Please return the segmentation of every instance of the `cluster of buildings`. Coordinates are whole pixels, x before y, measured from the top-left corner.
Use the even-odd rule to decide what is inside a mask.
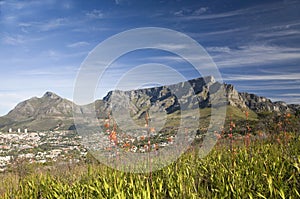
[[[118,151],[122,150],[134,153],[146,153],[152,151],[158,151],[158,150],[173,144],[176,139],[176,135],[174,134],[167,135],[153,131],[148,133],[146,130],[132,130],[128,134],[128,132],[124,133],[124,132],[119,133],[112,131],[108,130],[105,132],[95,132],[89,133],[83,136],[81,143],[85,146],[90,150],[95,151],[105,151],[106,155],[111,153],[112,158],[116,150]],[[114,137],[113,133],[117,134]]]
[[[24,160],[30,163],[43,163],[59,161],[78,162],[86,158],[87,150],[99,151],[104,150],[113,156],[115,149],[128,151],[134,153],[143,153],[151,151],[157,151],[162,148],[172,145],[177,136],[173,135],[168,135],[157,133],[153,131],[149,133],[146,131],[126,133],[119,133],[114,137],[110,131],[102,132],[95,132],[85,135],[82,137],[73,131],[53,131],[31,132],[26,129],[10,129],[4,133],[0,132],[0,172],[6,170]]]
[[[11,128],[9,128],[8,133],[13,133],[14,132],[21,133],[21,128],[17,128],[17,131],[13,131],[13,129]],[[27,133],[28,131],[28,130],[26,127],[24,130],[24,133]]]
[[[87,152],[85,148],[80,145],[79,141],[80,137],[73,131],[54,131],[34,132],[30,132],[26,129],[16,129],[16,131],[9,129],[7,133],[0,132],[0,171],[4,171],[15,164],[21,161],[25,160],[30,163],[43,163],[55,161],[59,160],[74,161],[79,161],[86,156]]]

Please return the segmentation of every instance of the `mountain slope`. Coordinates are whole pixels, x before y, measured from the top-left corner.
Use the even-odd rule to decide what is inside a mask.
[[[72,109],[73,103],[70,101],[62,98],[55,94],[51,92],[47,92],[40,98],[34,97],[30,99],[24,101],[18,104],[14,109],[10,111],[7,115],[0,118],[0,128],[3,130],[7,130],[9,127],[14,129],[19,128],[23,129],[27,128],[31,130],[60,129],[64,129],[69,127],[73,121],[72,120]]]

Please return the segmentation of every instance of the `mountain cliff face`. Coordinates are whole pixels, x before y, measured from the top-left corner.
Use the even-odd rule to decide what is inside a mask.
[[[298,108],[297,107],[299,106],[295,105],[288,105],[287,103],[278,101],[279,102],[273,102],[265,97],[258,96],[254,94],[245,93],[245,92],[240,93],[235,90],[233,86],[234,85],[226,85],[226,92],[228,95],[228,99],[229,105],[240,108],[247,108],[257,113],[264,112],[272,112],[283,113],[290,112],[295,113]]]
[[[173,85],[142,89],[129,91],[110,91],[107,96],[102,99],[109,104],[114,104],[112,101],[112,96],[120,100],[124,99],[125,95],[131,103],[134,113],[137,114],[143,107],[156,105],[164,108],[168,114],[172,113],[180,109],[195,108],[202,108],[210,106],[209,95],[211,95],[215,92],[217,92],[212,89],[216,87],[216,91],[221,85],[212,77],[207,77],[203,78],[199,78],[195,79],[185,82],[178,83]]]
[[[212,104],[212,100],[219,97],[217,92],[221,89],[224,89],[224,93],[227,100],[228,105],[244,112],[247,109],[252,111],[256,114],[262,112],[278,112],[276,113],[296,112],[300,107],[299,105],[289,105],[283,102],[273,102],[269,99],[252,94],[244,93],[239,93],[231,84],[221,84],[212,77],[203,77],[172,85],[128,91],[111,91],[101,100],[96,100],[95,103],[87,106],[95,106],[96,115],[100,119],[107,117],[107,113],[114,109],[118,110],[118,103],[114,103],[114,99],[120,102],[128,103],[132,116],[138,118],[142,118],[146,110],[152,107],[156,107],[162,109],[169,114],[176,112],[178,110],[183,110],[209,108]],[[51,92],[47,92],[40,98],[34,97],[18,104],[13,110],[9,112],[6,116],[0,117],[0,129],[5,130],[9,128],[27,128],[31,130],[68,129],[73,126],[72,102],[62,98]]]

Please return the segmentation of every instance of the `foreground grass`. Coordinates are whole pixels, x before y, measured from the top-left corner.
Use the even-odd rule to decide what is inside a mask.
[[[63,165],[55,167],[43,168],[30,167],[28,173],[21,175],[13,172],[1,175],[0,193],[2,198],[144,198],[256,198],[300,198],[300,140],[299,136],[294,136],[288,140],[268,139],[252,141],[250,145],[246,145],[235,143],[231,149],[228,146],[228,138],[224,138],[206,158],[202,159],[198,158],[196,149],[192,149],[181,157],[176,162],[161,170],[148,174],[140,174],[126,173],[114,170],[100,164],[93,163],[78,165]]]

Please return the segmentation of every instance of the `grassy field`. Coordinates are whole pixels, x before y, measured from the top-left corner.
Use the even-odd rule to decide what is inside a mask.
[[[80,164],[58,164],[53,166],[23,165],[15,171],[1,174],[0,187],[0,198],[144,198],[259,198],[300,198],[300,136],[293,133],[282,133],[277,135],[243,136],[232,136],[224,135],[220,137],[218,143],[208,156],[202,159],[197,156],[197,147],[192,147],[175,162],[161,170],[146,174],[125,173],[111,169],[94,161]]]

